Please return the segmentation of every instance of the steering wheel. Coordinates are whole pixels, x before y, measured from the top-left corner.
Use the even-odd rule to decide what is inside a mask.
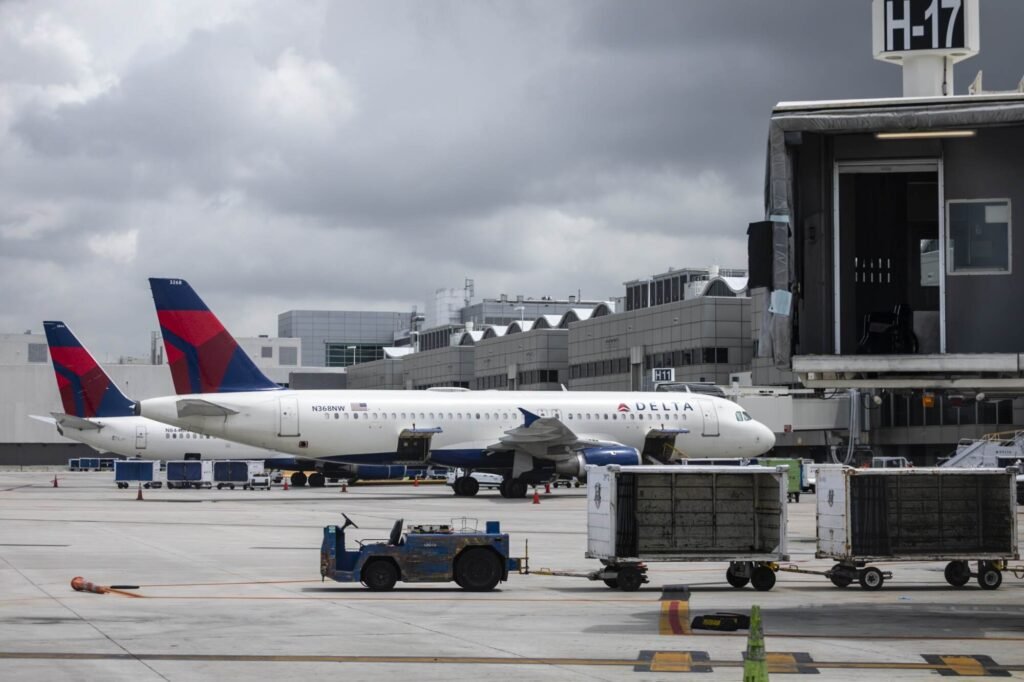
[[[342,530],[350,526],[357,529],[359,528],[345,513],[341,513],[345,521]]]

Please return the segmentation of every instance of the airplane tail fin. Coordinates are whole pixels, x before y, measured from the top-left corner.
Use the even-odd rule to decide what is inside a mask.
[[[44,326],[56,379],[64,410],[68,414],[81,418],[127,416],[133,414],[134,403],[124,395],[67,326],[61,321],[45,321]]]
[[[184,279],[149,278],[149,279],[176,392],[182,394],[275,390],[281,388],[260,371],[214,314]]]

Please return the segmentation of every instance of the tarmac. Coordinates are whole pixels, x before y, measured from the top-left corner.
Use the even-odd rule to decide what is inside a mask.
[[[945,584],[942,563],[879,563],[894,574],[879,591],[835,587],[822,576],[780,572],[776,586],[768,593],[728,586],[723,563],[650,564],[650,584],[630,594],[578,577],[515,574],[491,593],[467,593],[453,584],[399,585],[391,593],[373,593],[358,584],[320,582],[319,553],[323,525],[340,523],[344,511],[360,526],[348,538],[384,538],[398,517],[410,523],[448,523],[455,517],[499,521],[520,557],[528,540],[531,567],[585,573],[599,566],[586,558],[585,490],[541,491],[541,503],[504,499],[489,489],[472,498],[455,498],[444,485],[367,485],[263,491],[143,490],[117,490],[111,473],[58,472],[58,488],[52,486],[53,472],[0,471],[0,680],[250,680],[254,679],[579,680],[741,680],[747,633],[692,630],[691,618],[720,612],[749,613],[753,603],[760,606],[771,679],[817,674],[819,679],[849,680],[1024,677],[1024,563],[1013,562],[998,590],[981,590],[975,581],[960,589]],[[788,540],[792,566],[826,571],[832,562],[814,559],[814,495],[789,505]],[[69,583],[76,575],[99,585],[124,587],[106,594],[73,591]]]

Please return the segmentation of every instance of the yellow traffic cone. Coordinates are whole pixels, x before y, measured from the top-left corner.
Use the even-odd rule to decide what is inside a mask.
[[[759,605],[752,605],[749,631],[746,654],[744,662],[743,682],[768,682],[769,678]]]

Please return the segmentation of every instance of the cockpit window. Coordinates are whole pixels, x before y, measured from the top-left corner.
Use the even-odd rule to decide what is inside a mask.
[[[741,422],[746,421],[752,421],[752,417],[748,413],[744,411],[739,411],[735,413],[737,421]]]

